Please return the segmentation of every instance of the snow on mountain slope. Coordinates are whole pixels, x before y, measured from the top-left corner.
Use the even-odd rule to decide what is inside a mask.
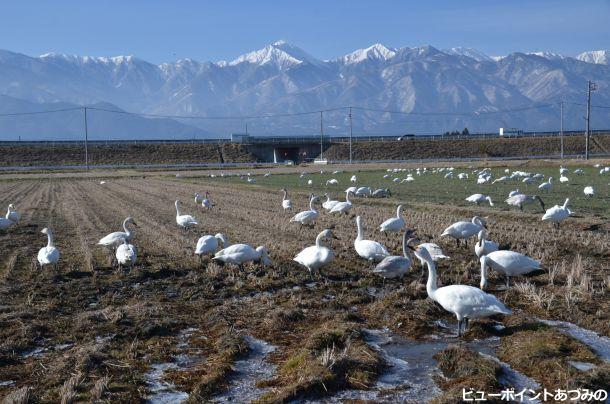
[[[272,64],[283,70],[296,65],[306,62],[316,65],[321,64],[318,60],[301,49],[295,46],[288,44],[286,41],[280,40],[261,49],[240,56],[228,64],[232,66],[246,62],[259,65]]]
[[[341,62],[347,65],[352,64],[360,63],[364,61],[370,60],[375,61],[386,61],[392,58],[396,55],[396,50],[389,48],[384,45],[378,43],[363,49],[359,49],[344,56],[338,59]]]
[[[462,47],[454,47],[454,48],[442,50],[447,54],[456,55],[466,56],[474,59],[478,61],[492,61],[491,57],[482,52],[472,48]]]
[[[598,50],[596,51],[590,51],[584,52],[576,56],[576,59],[589,63],[599,64],[603,64],[607,65],[610,64],[610,50]]]

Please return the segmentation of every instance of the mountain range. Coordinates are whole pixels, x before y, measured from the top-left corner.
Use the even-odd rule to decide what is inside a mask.
[[[460,47],[442,50],[429,46],[393,48],[376,44],[330,60],[321,60],[285,41],[279,41],[229,61],[203,62],[187,59],[156,65],[132,56],[94,57],[50,53],[36,57],[0,50],[0,140],[23,138],[65,139],[80,138],[83,126],[81,111],[39,115],[1,115],[9,113],[51,110],[82,106],[98,106],[88,113],[92,138],[106,139],[129,138],[185,138],[226,137],[233,132],[243,132],[246,124],[252,135],[314,135],[320,131],[320,114],[301,114],[317,110],[353,106],[354,134],[361,135],[416,133],[436,133],[468,127],[471,132],[496,131],[501,127],[538,131],[559,129],[559,101],[564,100],[564,129],[582,129],[587,80],[595,80],[597,89],[593,95],[593,105],[610,105],[610,51],[590,51],[571,58],[550,52],[514,53],[504,56],[490,56],[475,49]],[[323,125],[326,135],[347,134],[349,120],[346,108],[323,113]],[[591,123],[593,128],[610,128],[609,109],[593,108]],[[170,119],[106,112],[99,109],[133,112],[150,115],[204,117],[208,118]]]

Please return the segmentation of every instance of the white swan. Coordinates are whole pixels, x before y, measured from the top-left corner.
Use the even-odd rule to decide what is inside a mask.
[[[558,227],[560,222],[561,222],[570,216],[573,212],[567,207],[569,202],[569,198],[567,198],[562,206],[556,205],[548,209],[543,216],[541,220],[543,221],[547,221],[553,222],[554,226]]]
[[[328,193],[323,194],[325,195],[327,199],[326,200],[322,205],[323,208],[327,210],[329,210],[333,208],[339,201],[335,200],[331,200],[328,194]]]
[[[374,198],[384,198],[390,196],[392,196],[390,189],[386,188],[385,189],[381,188],[380,189],[376,189],[372,194],[371,196]]]
[[[357,178],[356,175],[352,175],[351,179],[350,177],[350,182],[355,183],[357,182]]]
[[[386,248],[380,243],[372,240],[365,240],[364,235],[361,216],[356,216],[357,232],[357,237],[354,242],[354,246],[356,251],[360,257],[364,258],[372,262],[377,262],[390,255]]]
[[[467,239],[473,236],[478,233],[481,229],[485,228],[485,221],[480,217],[476,216],[472,218],[471,222],[463,221],[457,222],[445,229],[441,236],[449,236],[454,238],[458,246],[461,239],[464,239],[467,246]]]
[[[412,260],[408,254],[407,248],[413,248],[409,245],[416,240],[413,238],[407,239],[412,235],[412,231],[406,229],[403,235],[403,256],[387,256],[377,265],[372,272],[385,278],[402,278],[408,271],[412,264]]]
[[[193,216],[189,215],[185,215],[181,214],[180,207],[180,201],[176,199],[175,203],[176,213],[176,222],[178,225],[186,230],[191,227],[194,226],[199,225],[197,221]]]
[[[6,219],[10,220],[15,223],[18,224],[21,218],[21,217],[20,213],[15,210],[15,206],[13,204],[9,204],[7,210]]]
[[[458,337],[462,335],[462,328],[465,332],[468,328],[468,323],[470,319],[482,318],[498,314],[513,314],[508,308],[494,296],[485,292],[478,288],[466,285],[451,285],[439,288],[437,286],[437,279],[436,266],[430,255],[426,249],[418,246],[415,251],[415,255],[426,262],[429,274],[426,287],[428,296],[433,300],[440,304],[445,310],[454,314],[458,321]]]
[[[595,191],[593,187],[591,186],[586,186],[583,191],[583,192],[587,197],[591,197],[595,195]]]
[[[311,276],[314,271],[318,271],[322,267],[328,264],[333,260],[334,256],[332,249],[322,245],[322,240],[325,238],[336,238],[330,229],[326,229],[318,234],[315,241],[315,245],[307,247],[298,253],[293,260],[306,267],[309,271]]]
[[[362,197],[368,197],[373,194],[371,193],[373,192],[371,188],[367,186],[363,187],[360,187],[353,193],[357,196]]]
[[[543,201],[538,195],[531,196],[523,194],[517,194],[506,199],[505,201],[508,205],[520,207],[518,208],[523,212],[523,206],[533,203],[534,201],[538,201],[543,211],[545,210],[545,206]]]
[[[245,244],[235,244],[216,252],[213,260],[228,264],[232,264],[240,266],[247,262],[261,262],[264,264],[269,264],[268,251],[264,246],[260,246],[255,249],[249,245]]]
[[[337,179],[332,178],[332,179],[327,180],[326,183],[327,187],[329,185],[338,185],[339,183]]]
[[[349,189],[346,192],[346,201],[336,203],[329,211],[329,213],[337,213],[341,214],[343,213],[347,214],[347,212],[353,207],[352,203],[349,198],[350,194],[354,193]]]
[[[203,200],[203,196],[202,196],[198,193],[196,193],[194,199],[196,205],[197,205],[201,204]]]
[[[396,216],[388,219],[383,222],[379,227],[379,232],[399,232],[405,229],[406,225],[405,220],[401,216],[401,211],[404,205],[400,204],[397,208],[396,212]]]
[[[53,239],[53,234],[51,230],[47,228],[45,228],[40,232],[47,235],[48,241],[47,246],[40,249],[37,256],[37,260],[42,270],[44,265],[53,265],[57,270],[57,264],[59,260],[60,256],[59,250],[55,247]]]
[[[426,243],[420,243],[418,246],[426,249],[431,256],[434,262],[438,262],[439,260],[446,259],[450,259],[450,257],[446,255],[443,251],[441,247],[434,243],[428,242]],[[419,259],[421,265],[424,270],[425,260]]]
[[[466,201],[477,204],[478,205],[481,203],[486,201],[490,203],[488,204],[493,207],[494,205],[492,201],[490,196],[483,195],[483,194],[478,193],[470,196],[465,199]]]
[[[209,198],[209,192],[207,191],[205,192],[205,196],[202,200],[201,203],[202,207],[207,208],[205,209],[210,210],[212,206],[212,204]]]
[[[284,209],[284,212],[288,210],[292,211],[292,204],[291,200],[287,198],[287,191],[284,187],[281,191],[283,192],[282,208]]]
[[[480,257],[481,271],[481,280],[480,285],[481,289],[485,289],[487,286],[487,267],[491,268],[505,275],[506,279],[506,286],[509,286],[510,277],[523,275],[534,271],[541,270],[541,267],[539,262],[523,254],[512,251],[499,250]]]
[[[483,256],[495,251],[498,251],[499,245],[495,242],[486,239],[486,230],[481,230],[478,234],[478,239],[475,245],[475,253],[478,258],[480,258]]]
[[[309,203],[310,209],[306,211],[299,212],[290,219],[290,222],[298,222],[302,225],[308,225],[312,227],[315,223],[320,213],[315,209],[314,202],[318,201],[318,197],[313,194],[311,194]]]
[[[117,248],[115,255],[117,261],[120,269],[124,266],[133,267],[137,259],[137,251],[135,246],[128,243],[124,238],[123,244],[119,245]]]
[[[219,246],[221,246],[224,248],[229,247],[228,240],[224,234],[220,233],[213,236],[211,235],[206,235],[199,238],[195,250],[195,254],[199,256],[200,260],[206,255],[212,254],[217,251]]]
[[[549,177],[547,182],[544,182],[537,187],[542,190],[549,191],[552,187],[552,181],[553,177]]]
[[[130,241],[134,233],[126,226],[129,224],[136,226],[138,226],[132,217],[127,217],[123,222],[123,232],[114,232],[107,235],[98,241],[98,245],[109,247],[117,247],[122,244],[124,240]]]

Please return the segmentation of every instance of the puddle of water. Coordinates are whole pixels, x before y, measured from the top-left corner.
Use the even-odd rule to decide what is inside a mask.
[[[503,387],[512,388],[517,392],[525,390],[539,391],[541,386],[537,382],[525,375],[512,368],[506,363],[491,355],[480,353],[483,357],[491,360],[500,365],[502,372],[498,380]],[[528,397],[528,402],[534,403],[538,403],[541,401],[534,399],[532,395],[525,394],[525,397]]]
[[[174,356],[172,362],[160,363],[153,364],[148,372],[144,375],[147,385],[148,394],[146,403],[157,404],[182,403],[188,399],[189,394],[183,391],[178,390],[177,386],[171,382],[164,380],[166,371],[176,369],[185,370],[193,366],[201,361],[199,350],[194,350],[190,348],[189,339],[198,328],[187,328],[178,334],[178,342],[177,346],[182,352]]]
[[[463,342],[454,337],[455,331],[454,327],[443,322],[436,324],[447,333],[434,335],[425,340],[412,340],[406,339],[392,333],[388,329],[376,330],[364,330],[365,341],[378,352],[389,366],[379,377],[374,390],[347,390],[338,392],[335,396],[320,400],[326,403],[338,403],[348,400],[361,400],[385,403],[404,402],[427,402],[442,392],[433,380],[435,374],[440,374],[437,363],[433,356],[453,344],[461,343],[485,357],[493,360],[501,366],[503,372],[500,381],[505,387],[513,387],[517,389],[540,387],[535,381],[511,368],[508,364],[502,362],[494,356],[500,341],[499,337]]]
[[[12,386],[15,385],[15,381],[0,381],[0,387]]]
[[[537,319],[542,323],[555,328],[588,346],[603,360],[606,362],[610,362],[610,338],[603,336],[601,336],[593,331],[582,328],[570,322]]]
[[[276,347],[262,340],[257,339],[246,335],[245,340],[249,348],[248,354],[242,359],[235,362],[234,367],[234,374],[230,381],[229,387],[225,393],[215,396],[211,401],[220,403],[233,402],[251,402],[256,400],[262,396],[268,389],[256,387],[257,382],[270,379],[275,375],[276,370],[276,366],[267,361],[268,354],[275,351]]]
[[[593,369],[597,367],[595,364],[590,363],[586,362],[572,361],[568,361],[568,363],[576,369],[581,371],[585,371],[585,372]]]
[[[36,358],[43,356],[47,351],[47,348],[43,347],[37,347],[22,352],[20,357],[27,358],[33,357]]]

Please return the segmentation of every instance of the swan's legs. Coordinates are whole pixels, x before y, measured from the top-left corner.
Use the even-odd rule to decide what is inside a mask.
[[[506,287],[509,288],[510,286],[510,278],[507,274],[506,276]]]
[[[462,333],[462,328],[463,320],[458,320],[458,324],[457,328],[458,328],[457,332],[457,336],[460,337],[461,337]]]
[[[456,245],[459,249],[460,244],[460,240],[458,238],[454,239],[456,240]]]

